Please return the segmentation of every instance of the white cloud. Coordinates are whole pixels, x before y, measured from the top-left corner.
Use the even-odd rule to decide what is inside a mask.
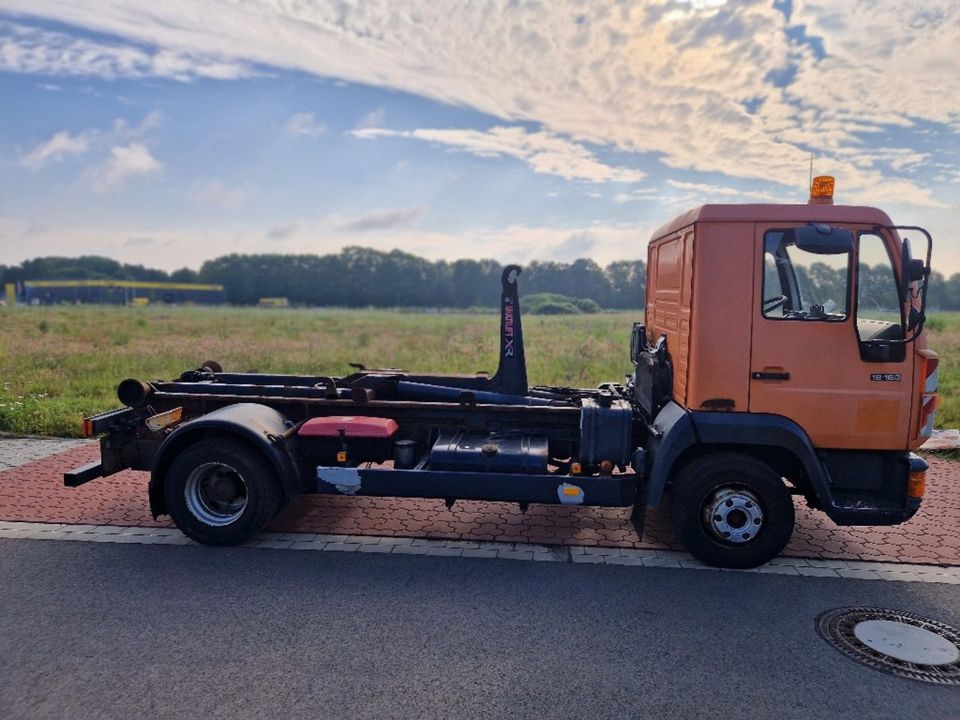
[[[349,134],[362,139],[391,138],[410,138],[429,142],[489,158],[508,156],[524,161],[536,173],[555,175],[570,180],[583,180],[595,182],[637,182],[645,176],[643,172],[628,168],[612,166],[602,162],[584,146],[545,131],[529,132],[522,127],[506,127],[498,126],[486,131],[463,129],[418,129],[410,131],[401,131],[375,127],[353,130]]]
[[[638,188],[626,193],[620,193],[614,196],[613,200],[617,203],[622,204],[638,201],[651,201],[656,200],[660,191],[653,188]]]
[[[73,135],[66,131],[56,133],[48,140],[37,145],[30,151],[21,157],[19,164],[24,167],[36,171],[53,162],[58,162],[68,155],[81,155],[88,151],[90,143],[89,136],[83,133]]]
[[[674,188],[695,193],[701,196],[723,196],[727,202],[742,202],[747,199],[763,202],[787,202],[791,200],[781,195],[777,196],[769,192],[744,190],[744,189],[725,186],[671,180],[667,180],[666,184]]]
[[[143,143],[136,142],[126,145],[119,145],[112,148],[108,158],[104,163],[89,170],[84,176],[96,192],[103,193],[120,187],[131,177],[153,173],[157,172],[162,169],[162,164],[153,157],[147,147]]]
[[[82,172],[81,179],[99,194],[120,186],[130,177],[158,172],[163,165],[153,157],[146,143],[147,135],[158,126],[163,117],[157,110],[149,113],[137,124],[132,125],[124,118],[117,118],[107,130],[92,128],[75,133],[64,130],[56,133],[21,156],[18,163],[22,167],[36,171],[70,156],[106,154],[104,160]],[[194,202],[212,205],[243,201],[238,189],[230,190],[214,181],[199,188]]]
[[[252,76],[256,74],[247,63],[235,60],[227,60],[206,54],[200,47],[196,50],[150,50],[127,44],[109,44],[71,36],[64,33],[44,30],[21,24],[0,21],[0,71],[65,76],[94,76],[106,79],[156,77],[187,81],[201,77],[228,80]],[[45,89],[59,89],[53,85],[44,85]]]
[[[390,230],[398,228],[408,227],[414,224],[424,214],[425,209],[421,207],[414,208],[378,210],[347,221],[338,226],[338,230],[353,233],[360,233]]]
[[[960,79],[955,60],[960,27],[960,7],[955,0],[929,0],[923,3],[878,3],[873,0],[794,0],[789,20],[772,2],[669,1],[559,0],[548,4],[499,1],[463,4],[453,12],[445,2],[375,0],[350,5],[331,0],[302,3],[268,0],[258,3],[181,2],[72,0],[6,0],[7,11],[45,18],[127,38],[162,50],[92,42],[10,23],[0,44],[0,68],[29,72],[138,77],[154,75],[183,79],[198,76],[242,77],[260,64],[284,67],[350,82],[376,85],[478,110],[506,125],[534,122],[552,137],[655,155],[667,168],[713,173],[804,188],[810,151],[837,177],[843,200],[880,203],[896,197],[930,209],[957,202],[957,190],[934,182],[924,170],[929,160],[891,162],[880,155],[865,163],[873,137],[891,127],[899,129],[896,142],[914,156],[927,152],[918,140],[932,122],[949,145],[960,128]]]
[[[620,259],[646,258],[646,241],[654,227],[634,223],[546,226],[527,224],[476,227],[455,233],[440,232],[400,225],[358,237],[356,232],[344,228],[345,220],[340,216],[328,216],[310,221],[302,219],[254,228],[236,230],[217,228],[188,230],[152,225],[149,229],[136,224],[124,227],[51,223],[38,228],[19,221],[0,217],[0,236],[12,240],[0,244],[0,263],[19,263],[38,254],[35,248],[43,246],[42,254],[74,256],[81,247],[96,247],[99,253],[124,261],[170,270],[181,268],[186,257],[194,268],[207,260],[230,253],[254,253],[273,252],[317,254],[335,253],[347,246],[360,245],[386,251],[398,248],[432,260],[468,258],[480,256],[524,264],[536,259],[556,259],[571,260],[587,255],[601,265]]]
[[[287,133],[294,136],[317,137],[322,135],[326,132],[327,128],[325,124],[316,120],[313,112],[301,112],[291,116],[284,127]]]

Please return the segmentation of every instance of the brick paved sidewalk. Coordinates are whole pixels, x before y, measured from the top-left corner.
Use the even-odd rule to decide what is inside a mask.
[[[683,549],[671,532],[666,503],[648,513],[645,540],[640,543],[628,519],[629,510],[612,508],[574,508],[534,505],[523,515],[516,504],[462,501],[447,511],[442,501],[320,495],[302,497],[283,510],[268,528],[274,531],[532,543],[555,545],[586,545],[646,549]],[[797,503],[797,523],[794,537],[784,554],[793,557],[960,565],[960,463],[932,458],[928,474],[926,499],[917,517],[900,526],[869,528],[840,528],[824,516]],[[156,522],[150,517],[146,495],[147,474],[128,471],[72,489],[62,487],[62,472],[97,458],[97,444],[86,444],[0,472],[0,520],[135,526],[170,526],[166,518]]]

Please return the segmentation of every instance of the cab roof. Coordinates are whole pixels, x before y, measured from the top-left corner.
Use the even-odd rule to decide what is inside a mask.
[[[655,231],[651,239],[657,239],[699,222],[793,222],[860,223],[880,225],[892,225],[890,218],[885,212],[876,208],[865,206],[857,206],[814,204],[761,204],[705,204],[685,212]]]

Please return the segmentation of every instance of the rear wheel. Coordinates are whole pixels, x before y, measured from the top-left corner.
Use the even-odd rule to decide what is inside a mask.
[[[752,457],[735,453],[718,453],[696,459],[680,471],[673,483],[671,498],[673,526],[681,541],[696,558],[709,565],[728,568],[751,568],[764,564],[781,552],[791,537],[795,521],[792,499],[781,478],[766,464]]]
[[[245,541],[260,531],[279,509],[282,497],[280,483],[275,471],[263,457],[253,449],[239,441],[219,438],[204,441],[189,447],[177,456],[171,465],[164,483],[164,491],[167,510],[179,529],[194,541],[209,545],[234,545]]]

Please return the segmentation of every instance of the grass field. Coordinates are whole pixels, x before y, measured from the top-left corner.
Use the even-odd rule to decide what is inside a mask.
[[[226,369],[342,375],[350,372],[349,362],[426,371],[469,373],[496,369],[498,319],[496,315],[433,314],[380,311],[208,308],[77,307],[0,309],[0,432],[77,436],[82,416],[117,407],[115,387],[122,378],[171,379],[209,359],[218,360]],[[561,384],[590,387],[607,380],[620,381],[630,368],[628,356],[630,326],[640,313],[613,313],[584,316],[524,316],[524,331],[530,384]],[[937,315],[930,324],[930,346],[941,354],[940,387],[945,399],[937,420],[940,427],[960,426],[960,312]]]

